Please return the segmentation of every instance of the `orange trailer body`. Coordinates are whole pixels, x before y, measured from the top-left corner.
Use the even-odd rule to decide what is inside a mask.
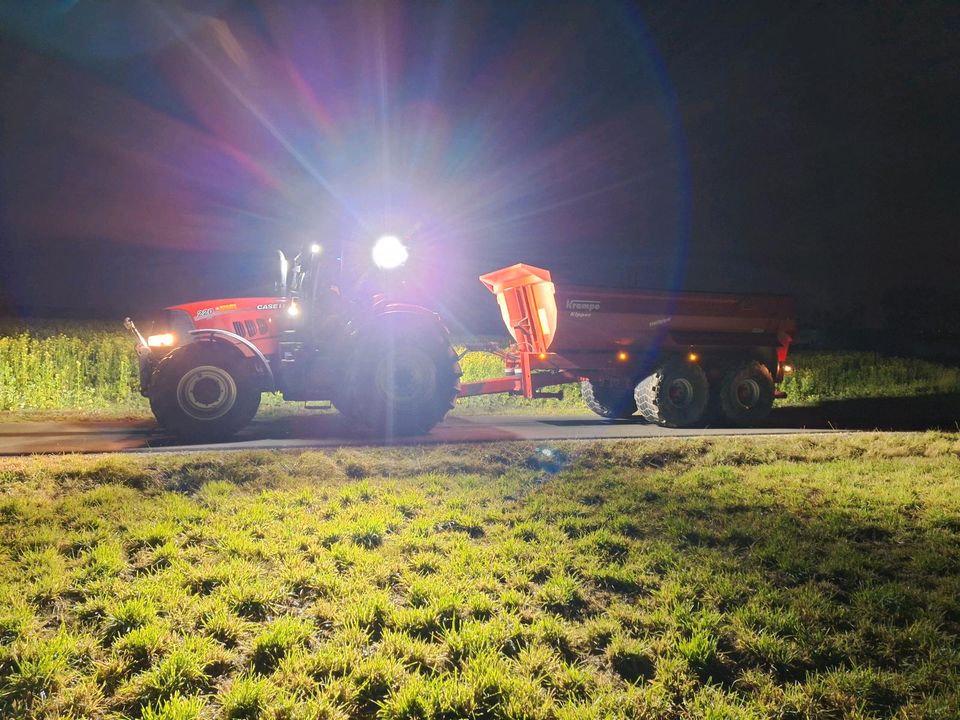
[[[503,378],[461,385],[461,396],[506,391],[530,397],[540,396],[540,387],[580,379],[633,381],[646,373],[664,356],[683,355],[697,358],[706,366],[720,366],[727,358],[750,357],[763,362],[776,380],[782,379],[782,366],[795,333],[794,300],[785,296],[671,292],[634,289],[617,289],[583,286],[555,286],[548,270],[521,263],[480,276],[481,282],[496,296],[505,325],[516,343],[504,354],[508,375]]]

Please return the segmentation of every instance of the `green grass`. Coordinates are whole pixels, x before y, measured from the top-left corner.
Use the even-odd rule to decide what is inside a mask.
[[[7,323],[0,326],[0,412],[9,417],[149,417],[148,402],[140,396],[137,360],[130,334],[111,324],[65,322],[28,325]],[[960,393],[960,369],[914,359],[890,358],[871,353],[798,353],[790,359],[797,371],[786,378],[782,386],[789,398],[780,404],[814,404],[825,400],[879,397],[910,397],[943,393]],[[531,412],[548,414],[585,412],[578,384],[563,385],[564,399],[528,400],[501,394],[460,399],[454,412],[469,413]],[[483,353],[468,353],[461,362],[464,382],[502,376],[504,367],[498,357]],[[302,412],[302,404],[284,402],[277,394],[264,394],[260,413],[270,415]],[[562,387],[545,388],[552,392]]]
[[[25,458],[0,460],[0,717],[23,718],[956,718],[960,701],[960,440],[956,434],[929,433],[600,443],[514,444],[297,452]]]
[[[960,368],[946,366],[925,360],[885,357],[875,353],[856,352],[801,353],[790,361],[797,367],[795,372],[786,376],[781,386],[793,403],[814,403],[827,400],[880,397],[911,397],[938,394],[960,394]]]

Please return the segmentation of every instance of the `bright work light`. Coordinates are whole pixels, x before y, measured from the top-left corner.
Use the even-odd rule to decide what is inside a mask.
[[[381,269],[393,269],[401,266],[408,260],[408,253],[407,249],[401,241],[396,236],[386,235],[379,238],[375,244],[372,251],[373,262]]]

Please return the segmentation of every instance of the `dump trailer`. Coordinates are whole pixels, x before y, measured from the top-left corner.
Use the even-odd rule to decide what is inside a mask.
[[[529,398],[556,396],[542,389],[559,383],[579,381],[585,403],[596,413],[611,420],[632,418],[671,427],[687,427],[708,422],[747,426],[763,421],[777,396],[776,384],[783,379],[789,346],[795,333],[795,311],[792,299],[784,296],[689,293],[567,285],[555,286],[548,270],[521,263],[481,276],[480,281],[495,295],[505,325],[515,343],[501,354],[508,374],[504,377],[460,385],[460,396],[506,391]]]
[[[439,315],[420,305],[392,301],[380,293],[346,292],[338,254],[314,245],[290,261],[280,252],[280,277],[275,295],[200,301],[168,307],[144,337],[128,317],[126,325],[137,338],[141,386],[160,425],[184,440],[221,440],[232,436],[255,416],[263,392],[280,392],[287,401],[329,402],[357,425],[381,436],[422,434],[442,420],[458,397],[508,392],[529,398],[555,397],[549,386],[578,380],[587,406],[601,416],[684,427],[717,420],[745,426],[761,422],[771,407],[794,331],[792,302],[782,297],[670,293],[575,286],[554,287],[549,271],[521,263],[480,277],[494,295],[513,342],[510,347],[468,346],[498,354],[505,362],[505,376],[461,384],[459,360]],[[408,252],[396,237],[385,236],[373,247],[373,261],[382,271],[401,266]]]

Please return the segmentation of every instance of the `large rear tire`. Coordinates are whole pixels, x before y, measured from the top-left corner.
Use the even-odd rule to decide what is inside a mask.
[[[581,380],[581,395],[588,408],[596,414],[609,419],[624,419],[632,417],[637,411],[636,403],[631,389],[608,382],[596,380]]]
[[[667,427],[677,428],[694,426],[703,420],[709,398],[709,384],[705,373],[698,364],[688,362],[670,361],[659,367],[635,386],[634,396],[639,412],[648,422]]]
[[[775,384],[768,368],[758,361],[749,361],[728,371],[724,376],[717,391],[717,404],[723,419],[734,425],[744,427],[756,425],[762,423],[770,413],[774,400]]]
[[[396,328],[360,341],[345,371],[344,387],[335,404],[348,418],[370,431],[385,437],[425,434],[444,418],[453,405],[458,394],[458,382],[461,372],[457,357],[445,334],[432,328]]]
[[[261,394],[253,368],[234,350],[212,342],[199,342],[179,348],[174,355],[159,365],[151,382],[150,397],[151,408],[159,424],[180,439],[194,442],[226,440],[251,421],[259,406]]]

